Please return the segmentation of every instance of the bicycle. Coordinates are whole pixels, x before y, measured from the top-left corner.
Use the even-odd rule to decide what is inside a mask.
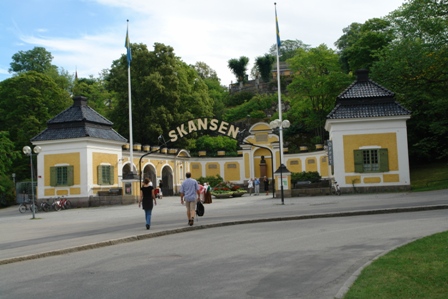
[[[53,198],[53,201],[51,205],[51,208],[56,211],[60,211],[62,208],[61,201],[59,197],[57,198]]]
[[[72,206],[71,201],[64,197],[63,196],[60,200],[60,204],[62,209],[70,209]]]
[[[26,202],[22,202],[19,206],[19,212],[21,213],[25,213],[28,209],[31,212],[37,212],[38,209],[37,209],[36,205],[31,202],[27,201]]]
[[[51,205],[48,203],[48,199],[45,201],[42,200],[40,204],[38,206],[39,210],[41,210],[45,212],[47,212],[51,209]]]
[[[332,185],[332,193],[335,195],[339,196],[341,195],[341,191],[339,186],[337,182],[335,180],[334,183]]]

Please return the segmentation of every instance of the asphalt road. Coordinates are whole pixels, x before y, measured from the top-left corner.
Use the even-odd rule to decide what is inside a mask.
[[[212,298],[310,298],[329,299],[341,294],[356,274],[366,263],[396,247],[430,234],[448,230],[447,210],[433,210],[417,212],[268,222],[218,227],[201,230],[192,230],[187,232],[84,251],[8,264],[0,266],[0,282],[1,298],[185,298],[189,299]]]
[[[36,219],[31,219],[31,214],[20,214],[16,207],[0,210],[0,298],[20,298],[32,295],[36,298],[104,298],[139,297],[158,298],[330,298],[342,294],[360,268],[377,256],[417,238],[447,229],[448,190],[420,193],[401,193],[285,198],[285,205],[280,205],[280,199],[263,196],[218,200],[206,206],[206,213],[192,228],[186,225],[185,209],[176,197],[168,197],[161,200],[154,210],[151,231],[145,230],[143,211],[135,205],[80,209],[36,214]]]

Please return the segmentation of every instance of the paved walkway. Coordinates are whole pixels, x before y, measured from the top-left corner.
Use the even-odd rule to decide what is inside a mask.
[[[193,228],[187,225],[185,207],[181,205],[179,197],[163,197],[154,209],[151,230],[146,230],[143,211],[135,205],[75,209],[56,212],[37,212],[34,220],[31,213],[20,214],[17,206],[0,210],[0,265],[8,263],[100,247],[197,229],[254,222],[326,217],[336,217],[377,213],[388,213],[415,210],[448,208],[448,189],[430,192],[418,193],[394,193],[359,195],[325,196],[290,198],[284,198],[284,205],[280,204],[282,199],[264,195],[224,199],[214,199],[212,204],[206,206],[205,216],[198,218]]]

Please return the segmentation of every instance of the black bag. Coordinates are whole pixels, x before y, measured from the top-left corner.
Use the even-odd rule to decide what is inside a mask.
[[[197,216],[203,216],[205,212],[205,208],[201,201],[197,201],[196,208],[196,212]]]

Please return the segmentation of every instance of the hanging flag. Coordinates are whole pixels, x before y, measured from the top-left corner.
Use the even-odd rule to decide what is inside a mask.
[[[279,30],[277,14],[276,7],[275,5],[275,14],[276,28],[277,47],[278,55],[280,50],[281,44],[280,35]],[[276,6],[276,3],[274,3],[275,4]]]
[[[125,46],[127,50],[127,57],[128,67],[129,67],[132,60],[132,57],[130,43],[128,32],[128,27],[127,29],[125,42]]]

